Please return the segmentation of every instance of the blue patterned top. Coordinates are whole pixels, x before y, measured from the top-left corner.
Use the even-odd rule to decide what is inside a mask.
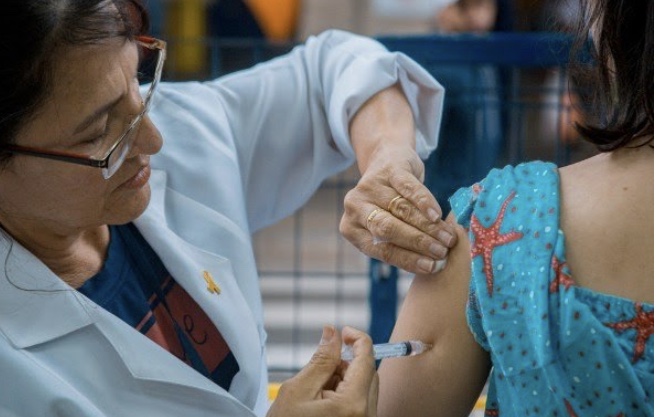
[[[472,271],[467,317],[470,328],[478,343],[490,353],[492,365],[485,416],[600,416],[653,416],[654,393],[653,306],[578,287],[567,266],[564,234],[559,228],[559,179],[557,167],[551,163],[533,162],[490,172],[484,180],[471,187],[459,190],[450,200],[458,222],[467,229],[471,243]]]

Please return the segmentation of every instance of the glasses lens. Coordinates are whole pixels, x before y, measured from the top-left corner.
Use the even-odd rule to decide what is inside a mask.
[[[138,131],[141,120],[140,118],[139,121],[133,125],[129,129],[114,151],[110,154],[107,167],[103,169],[103,175],[105,179],[109,179],[120,167],[125,160],[131,148]]]
[[[164,54],[163,50],[157,49],[152,49],[140,44],[139,48],[140,58],[138,75],[138,79],[142,101],[144,106],[140,115],[132,123],[128,129],[119,141],[115,149],[110,153],[107,167],[103,169],[103,176],[107,179],[111,177],[120,167],[126,158],[138,133],[139,127],[144,114],[149,110],[150,105],[153,94],[160,80],[163,64]]]

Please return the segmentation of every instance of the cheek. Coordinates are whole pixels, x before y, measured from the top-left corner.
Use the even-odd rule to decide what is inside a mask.
[[[72,209],[91,210],[95,207],[100,207],[105,197],[105,186],[104,179],[102,182],[90,180],[88,178],[80,176],[75,176],[71,177],[63,177],[55,178],[51,188],[59,190],[61,194],[53,196],[53,201],[57,201],[61,206],[68,207]]]
[[[27,164],[13,177],[11,187],[12,191],[9,195],[14,197],[18,206],[36,217],[42,216],[51,219],[59,219],[67,223],[71,222],[77,219],[81,220],[100,215],[101,208],[104,204],[107,184],[99,173],[83,167],[70,167],[65,166],[58,169],[50,168],[51,163],[36,165],[31,167]]]

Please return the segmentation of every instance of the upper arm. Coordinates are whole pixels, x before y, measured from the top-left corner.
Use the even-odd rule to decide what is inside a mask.
[[[391,338],[395,341],[418,339],[433,345],[432,349],[415,357],[383,360],[379,370],[380,386],[378,416],[433,416],[437,415],[454,416],[468,416],[487,378],[490,368],[489,354],[478,345],[469,329],[466,318],[466,308],[469,292],[471,269],[469,240],[464,229],[456,224],[458,243],[450,252],[446,268],[436,275],[419,276],[415,278],[403,304]],[[455,223],[453,213],[447,221]]]
[[[207,83],[221,100],[230,127],[242,177],[250,227],[252,232],[269,225],[291,214],[309,199],[325,178],[349,167],[355,161],[347,130],[349,117],[373,94],[394,81],[382,63],[392,56],[380,44],[368,39],[330,30],[309,40],[286,55],[250,69]]]

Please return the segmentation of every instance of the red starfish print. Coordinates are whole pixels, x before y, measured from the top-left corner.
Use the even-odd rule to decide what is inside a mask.
[[[504,245],[511,242],[522,238],[523,234],[519,232],[512,232],[500,235],[499,231],[504,218],[506,209],[511,199],[516,195],[513,191],[503,204],[497,218],[489,228],[484,227],[474,214],[472,218],[470,229],[474,234],[474,241],[472,245],[471,255],[472,259],[478,255],[482,255],[484,264],[483,270],[486,276],[488,294],[492,297],[493,289],[493,281],[492,252],[495,247]]]
[[[486,409],[484,413],[484,417],[498,417],[499,415],[499,411],[496,409]]]
[[[573,409],[573,408],[569,402],[565,399],[564,398],[564,403],[568,413],[570,417],[578,417],[578,416]]]
[[[578,416],[569,402],[565,399],[564,400],[565,406],[569,415],[569,417],[578,417]],[[615,417],[624,417],[624,413],[620,413]]]
[[[551,266],[554,271],[556,275],[554,279],[551,283],[549,289],[550,293],[554,293],[558,291],[559,285],[564,285],[566,290],[575,284],[571,277],[563,271],[564,267],[566,266],[566,262],[560,262],[554,255],[552,258]]]
[[[612,328],[617,331],[621,332],[630,329],[636,329],[636,336],[633,360],[634,363],[644,355],[645,345],[650,336],[654,334],[654,312],[642,312],[642,304],[635,303],[636,316],[631,320],[627,320],[614,323],[605,323],[605,325]]]

